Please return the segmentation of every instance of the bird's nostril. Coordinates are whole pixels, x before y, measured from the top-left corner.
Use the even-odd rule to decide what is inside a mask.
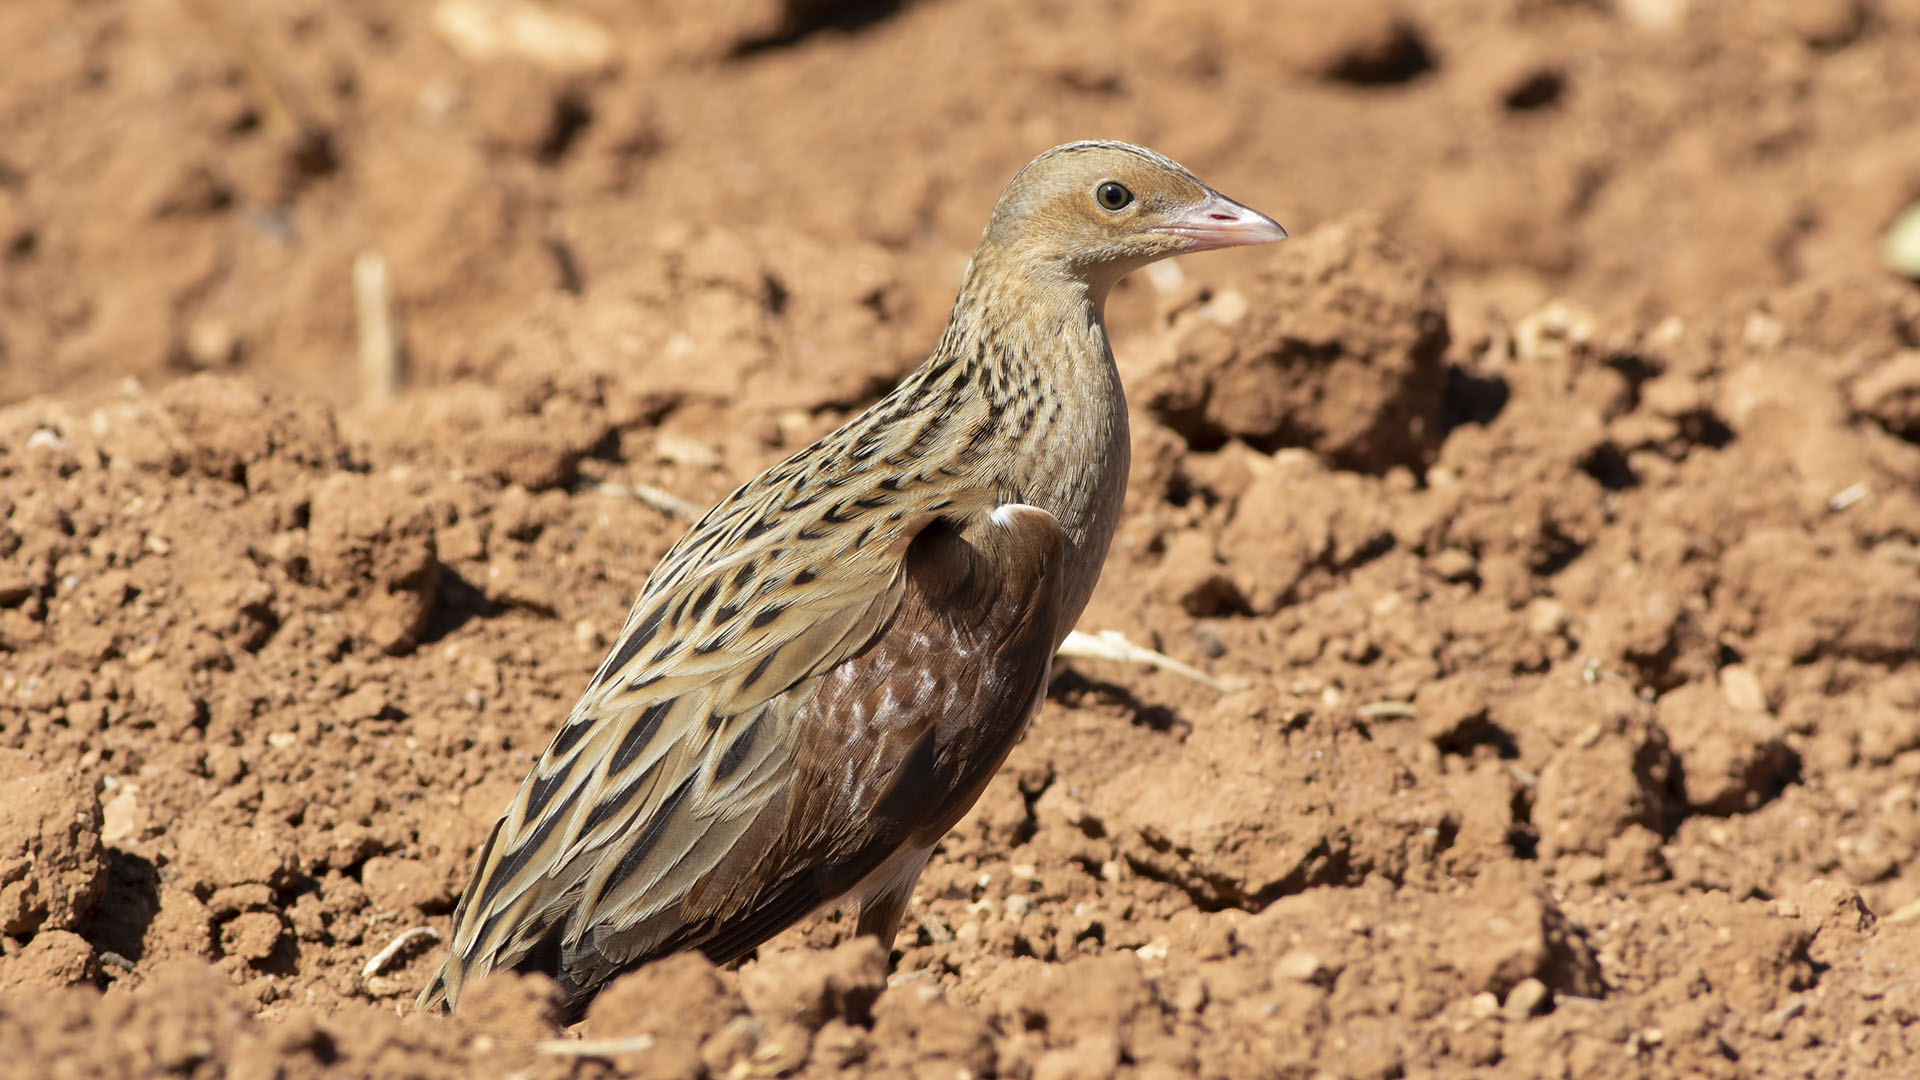
[[[1213,220],[1222,221],[1234,221],[1238,219],[1234,215],[1222,212],[1215,212],[1209,215]]]

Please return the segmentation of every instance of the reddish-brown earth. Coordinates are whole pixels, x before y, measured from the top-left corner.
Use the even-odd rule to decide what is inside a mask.
[[[748,0],[716,5],[569,0],[573,39],[519,32],[491,56],[457,17],[488,3],[16,0],[0,8],[0,1073],[25,1076],[1136,1076],[1911,1076],[1920,1037],[1920,511],[1920,290],[1878,268],[1878,233],[1920,190],[1920,7],[1914,0],[1438,0],[1417,4]],[[832,918],[794,931],[733,972],[679,956],[614,984],[569,1044],[540,980],[493,979],[452,1019],[408,1010],[441,946],[420,940],[371,973],[367,961],[411,927],[443,930],[478,841],[602,655],[646,573],[686,520],[602,485],[643,484],[702,505],[852,414],[925,354],[998,186],[1038,149],[1085,135],[1148,142],[1295,230],[1279,248],[1205,257],[1123,285],[1110,313],[1134,408],[1135,470],[1125,521],[1084,629],[1115,629],[1213,673],[1226,692],[1140,668],[1065,662],[1031,734],[927,870],[893,961]],[[350,265],[363,250],[385,256],[409,362],[401,394],[375,403],[359,383]]]

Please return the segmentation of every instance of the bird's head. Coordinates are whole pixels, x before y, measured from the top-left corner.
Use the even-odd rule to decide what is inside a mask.
[[[1159,259],[1190,252],[1274,242],[1286,238],[1286,231],[1270,218],[1212,190],[1181,165],[1148,149],[1120,142],[1090,141],[1065,144],[1042,153],[1017,174],[1003,192],[983,236],[982,250],[1013,259],[1031,269],[1065,272],[1102,292],[1124,274]]]

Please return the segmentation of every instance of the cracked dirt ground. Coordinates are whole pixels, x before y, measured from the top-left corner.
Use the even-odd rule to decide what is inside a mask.
[[[0,5],[0,40],[21,43],[0,75],[0,1047],[0,1074],[27,1076],[1289,1076],[1900,1076],[1913,1069],[1920,802],[1920,290],[1879,268],[1878,234],[1920,186],[1920,4],[1899,0],[1151,4],[1143,0],[567,4],[557,36],[488,56],[470,4],[39,1]],[[1114,629],[1207,671],[1227,688],[1095,661],[1064,664],[1030,736],[928,868],[893,959],[833,918],[795,930],[734,972],[677,957],[614,985],[574,1042],[558,1041],[538,980],[495,979],[453,1020],[403,1011],[439,956],[424,934],[369,972],[368,960],[413,926],[442,930],[483,833],[602,655],[642,577],[686,523],[634,483],[703,505],[870,402],[929,349],[994,192],[1038,148],[1089,134],[1149,143],[1288,225],[1294,240],[1131,279],[1109,305],[1136,436],[1127,514],[1084,629]],[[388,262],[410,370],[393,401],[366,401],[355,359],[351,261],[371,249]]]

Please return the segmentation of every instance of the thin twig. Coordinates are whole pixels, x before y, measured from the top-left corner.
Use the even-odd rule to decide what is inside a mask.
[[[1153,666],[1187,678],[1217,691],[1224,692],[1225,688],[1219,681],[1198,669],[1153,650],[1132,643],[1116,630],[1101,631],[1096,635],[1076,631],[1070,633],[1059,649],[1057,656],[1073,659],[1092,659]]]
[[[358,336],[358,347],[362,378],[362,398],[367,404],[379,405],[388,402],[398,393],[403,377],[401,355],[388,268],[383,256],[375,250],[362,250],[354,259],[352,273]]]
[[[704,510],[700,505],[648,484],[635,482],[626,484],[603,483],[593,484],[584,489],[598,493],[635,498],[648,506],[672,517],[688,519],[698,518]]]
[[[1920,922],[1920,898],[1909,902],[1887,915],[1883,921],[1902,925]]]
[[[367,961],[361,972],[362,980],[370,980],[381,974],[401,952],[417,943],[439,941],[440,935],[433,928],[421,926],[404,931]]]
[[[1849,486],[1831,496],[1828,501],[1829,510],[1833,512],[1841,511],[1862,500],[1868,498],[1871,494],[1871,488],[1866,482],[1860,482]]]

